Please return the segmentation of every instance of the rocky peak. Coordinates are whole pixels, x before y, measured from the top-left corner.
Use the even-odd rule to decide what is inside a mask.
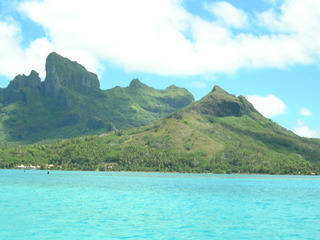
[[[212,92],[208,94],[203,98],[199,101],[191,105],[188,109],[195,112],[199,114],[216,116],[217,117],[225,117],[232,116],[239,117],[243,115],[251,113],[253,111],[257,112],[252,105],[252,104],[247,101],[243,96],[237,97],[233,95],[228,93],[218,86],[214,86]]]
[[[220,87],[216,85],[213,87],[212,93],[213,92],[222,92],[227,94],[229,94],[225,91]]]
[[[24,87],[28,87],[34,90],[40,90],[41,82],[41,78],[40,80],[39,75],[36,71],[32,70],[29,76],[24,75],[18,75],[11,81],[6,89],[10,91],[17,92],[18,92]]]
[[[146,85],[142,83],[139,79],[135,78],[137,79],[133,79],[130,84],[129,87],[130,88],[136,88],[134,89],[146,87]]]
[[[26,98],[25,92],[26,88],[28,88],[36,92],[40,92],[41,90],[41,80],[38,73],[36,71],[32,70],[29,76],[24,75],[17,75],[14,79],[10,81],[9,85],[4,89],[3,94],[4,94],[5,104],[7,104],[16,101],[26,101],[25,96]]]
[[[88,71],[81,65],[76,62],[70,61],[69,59],[65,58],[54,52],[48,55],[46,62],[46,78],[44,82],[44,90],[46,95],[51,96],[58,96],[60,93],[63,87],[68,88],[74,90],[78,92],[84,93],[94,89],[100,89],[100,84],[96,74],[92,73]]]

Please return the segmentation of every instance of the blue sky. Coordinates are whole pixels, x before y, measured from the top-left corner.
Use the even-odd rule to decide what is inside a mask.
[[[41,79],[45,77],[44,65],[46,56],[53,51],[80,63],[89,70],[98,74],[102,89],[107,89],[117,86],[127,86],[133,78],[138,78],[146,84],[155,88],[162,89],[174,84],[188,89],[198,99],[209,93],[216,84],[233,94],[246,96],[263,115],[302,136],[320,138],[320,61],[320,0],[228,0],[224,1],[208,0],[90,0],[0,0],[0,86],[5,87],[16,74],[29,74],[32,69],[40,73]]]

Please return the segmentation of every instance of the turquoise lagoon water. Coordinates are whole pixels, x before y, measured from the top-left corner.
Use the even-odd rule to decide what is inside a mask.
[[[29,239],[127,239],[289,239],[320,239],[320,176],[277,176],[255,175],[220,175],[198,174],[152,173],[83,172],[52,171],[48,174],[44,171],[0,170],[0,240],[22,239]]]

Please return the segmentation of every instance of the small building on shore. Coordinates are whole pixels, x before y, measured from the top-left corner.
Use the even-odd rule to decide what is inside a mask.
[[[18,166],[17,165],[16,169],[25,169],[26,168],[25,165],[22,164]]]
[[[41,166],[37,165],[36,166],[30,165],[31,166],[26,166],[22,164],[20,165],[19,165],[15,168],[18,169],[24,169],[33,170],[37,170],[41,169]]]

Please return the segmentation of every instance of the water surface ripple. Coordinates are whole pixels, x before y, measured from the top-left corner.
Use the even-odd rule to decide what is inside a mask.
[[[48,175],[46,171],[0,170],[0,240],[51,239],[91,239],[193,239],[198,240],[205,239],[319,239],[320,233],[320,176],[278,176],[256,175],[219,175],[197,174],[157,173],[79,172],[51,171]]]

